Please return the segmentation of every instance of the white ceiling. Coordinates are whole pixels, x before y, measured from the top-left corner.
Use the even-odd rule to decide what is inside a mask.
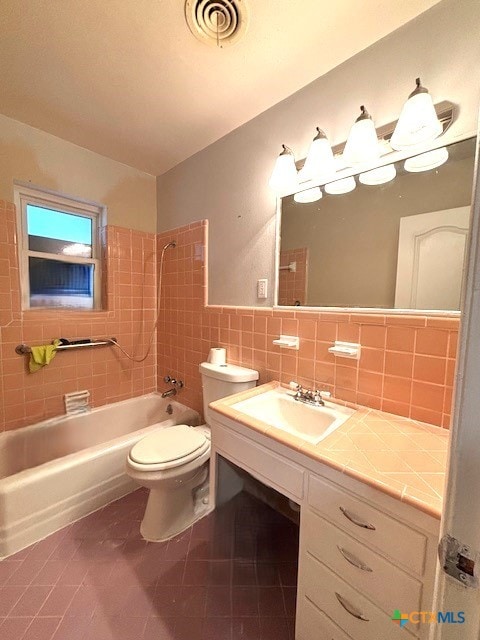
[[[156,175],[164,172],[265,110],[437,3],[437,0],[247,0],[250,18],[246,35],[241,42],[223,49],[207,46],[193,37],[184,20],[184,0],[28,0],[0,0],[0,112],[4,114],[106,156]]]

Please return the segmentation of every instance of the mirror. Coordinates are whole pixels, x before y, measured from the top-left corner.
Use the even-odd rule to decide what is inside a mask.
[[[335,184],[321,188],[321,198],[313,202],[296,202],[293,195],[283,198],[281,204],[280,267],[277,280],[277,305],[293,306],[352,307],[388,309],[459,310],[466,241],[469,223],[475,152],[475,137],[438,149],[443,164],[427,170],[426,165],[434,163],[424,154],[389,165],[390,181],[374,185],[361,183],[378,181],[378,176],[365,174],[355,176],[355,187],[351,192],[334,195],[325,191],[337,191]],[[311,194],[304,191],[298,198],[318,197],[318,191]]]

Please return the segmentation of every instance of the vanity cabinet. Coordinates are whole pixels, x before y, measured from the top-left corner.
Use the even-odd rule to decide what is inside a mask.
[[[332,630],[341,638],[342,631],[355,640],[427,638],[429,629],[428,625],[407,625],[403,630],[391,620],[394,610],[405,613],[432,609],[433,589],[438,523],[432,518],[431,526],[423,530],[418,524],[418,515],[415,509],[402,504],[395,514],[395,504],[389,504],[387,513],[382,507],[387,496],[378,491],[378,503],[372,503],[373,493],[368,501],[364,499],[362,483],[349,483],[348,489],[313,473],[308,476],[307,500],[301,511],[299,572],[297,610],[297,640],[330,640],[337,637]],[[325,625],[325,617],[331,622],[330,627]],[[317,629],[316,635],[312,637],[312,629]],[[351,493],[353,488],[358,494]]]
[[[405,613],[432,609],[439,521],[423,512],[388,495],[382,491],[344,474],[288,445],[277,441],[216,412],[212,422],[211,492],[214,499],[216,491],[217,453],[300,505],[300,537],[296,624],[296,640],[427,640],[431,625],[413,625],[409,623],[403,629],[391,619],[395,610]]]

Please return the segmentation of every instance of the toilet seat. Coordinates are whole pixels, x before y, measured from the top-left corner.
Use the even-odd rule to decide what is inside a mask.
[[[138,470],[155,471],[169,469],[183,465],[199,457],[210,448],[210,442],[204,431],[187,425],[175,425],[175,426],[163,428],[148,435],[135,444],[129,453],[128,462],[131,467]]]

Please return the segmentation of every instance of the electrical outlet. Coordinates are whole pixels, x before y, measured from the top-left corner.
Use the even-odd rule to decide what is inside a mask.
[[[259,279],[257,282],[257,298],[260,299],[266,299],[267,297],[268,283],[268,279]]]

